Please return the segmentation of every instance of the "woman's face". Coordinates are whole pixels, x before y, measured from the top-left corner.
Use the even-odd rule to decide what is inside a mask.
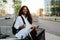
[[[26,15],[28,10],[26,9],[28,8],[24,7],[23,10],[24,15]]]

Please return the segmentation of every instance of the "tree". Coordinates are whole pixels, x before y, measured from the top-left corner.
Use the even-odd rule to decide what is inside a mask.
[[[16,15],[18,15],[19,10],[21,7],[21,0],[13,0],[14,4],[14,7]]]
[[[7,3],[7,0],[3,0],[3,2]]]

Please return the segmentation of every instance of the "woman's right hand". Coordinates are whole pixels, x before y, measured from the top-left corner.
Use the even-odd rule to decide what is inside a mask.
[[[26,27],[26,24],[23,24],[21,27],[22,29]]]

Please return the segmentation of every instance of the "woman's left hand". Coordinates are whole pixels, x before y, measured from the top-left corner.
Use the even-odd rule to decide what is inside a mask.
[[[32,26],[31,29],[33,29],[37,31],[39,28],[39,26],[35,27],[37,26]]]

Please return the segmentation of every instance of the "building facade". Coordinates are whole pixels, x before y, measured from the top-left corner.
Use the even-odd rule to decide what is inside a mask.
[[[52,15],[60,16],[60,0],[51,0],[51,9]]]
[[[45,10],[46,14],[53,16],[55,15],[56,16],[60,16],[60,0],[45,0]]]
[[[52,14],[51,13],[50,7],[51,3],[51,0],[44,0],[44,4],[45,8],[44,7],[46,15]]]
[[[0,16],[4,16],[5,15],[5,11],[4,7],[5,7],[3,2],[4,1],[0,0]]]

